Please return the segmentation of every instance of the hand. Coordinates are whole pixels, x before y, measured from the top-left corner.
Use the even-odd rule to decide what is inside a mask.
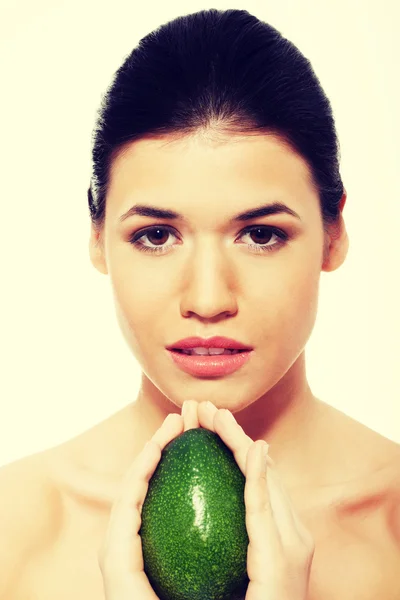
[[[218,409],[209,402],[198,403],[191,400],[186,402],[183,411],[186,428],[204,427],[217,433],[233,453],[236,461],[246,479],[244,495],[246,511],[246,525],[249,541],[247,556],[247,573],[250,581],[247,590],[245,600],[306,600],[311,567],[315,546],[314,541],[309,531],[298,518],[274,468],[275,465],[271,458],[262,459],[262,449],[269,446],[262,440],[254,441],[245,433],[228,410]]]
[[[106,600],[132,600],[136,598],[142,600],[159,600],[152,588],[144,570],[141,539],[138,533],[141,525],[141,512],[148,488],[148,484],[161,458],[161,452],[168,443],[183,432],[185,423],[181,415],[174,413],[170,413],[151,439],[137,456],[127,473],[122,483],[121,493],[112,507],[109,523],[104,542],[98,553],[98,561],[102,576]]]
[[[148,483],[161,457],[161,451],[170,441],[188,429],[201,426],[216,432],[232,451],[240,469],[246,477],[245,491],[246,525],[250,542],[248,549],[247,571],[250,581],[245,600],[305,600],[314,548],[314,544],[309,532],[297,518],[279,481],[271,469],[266,478],[266,470],[261,468],[256,455],[257,447],[265,443],[253,442],[236,422],[230,422],[226,415],[230,411],[218,410],[212,405],[207,410],[206,403],[187,401],[181,415],[171,413],[137,457],[123,480],[121,493],[112,507],[108,529],[98,556],[99,565],[103,579],[106,600],[131,600],[136,597],[142,600],[159,600],[149,582],[144,570],[141,539],[138,533],[141,525],[141,509],[147,493]],[[269,457],[268,465],[275,466]]]

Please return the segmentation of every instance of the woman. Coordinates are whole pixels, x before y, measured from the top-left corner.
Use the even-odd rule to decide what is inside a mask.
[[[144,571],[139,531],[141,506],[164,445],[188,428],[201,426],[216,431],[232,450],[246,479],[245,500],[249,541],[247,569],[250,581],[245,600],[349,600],[396,599],[400,597],[399,447],[315,397],[307,382],[304,351],[316,319],[320,273],[337,270],[347,257],[348,241],[343,217],[346,195],[339,171],[338,144],[331,107],[308,60],[272,27],[241,10],[207,10],[174,20],[145,37],[120,67],[102,103],[93,138],[93,174],[88,194],[92,227],[89,248],[93,267],[110,276],[118,320],[124,337],[144,372],[137,401],[75,439],[2,469],[0,598],[86,598],[113,600],[156,598]],[[266,467],[257,451],[268,443],[272,459]],[[191,356],[186,354],[218,354],[234,347],[236,356]]]

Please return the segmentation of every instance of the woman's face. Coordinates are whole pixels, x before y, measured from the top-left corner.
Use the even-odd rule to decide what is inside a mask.
[[[108,195],[101,261],[97,260],[96,267],[110,276],[119,324],[127,342],[148,380],[179,408],[188,397],[200,401],[210,399],[218,406],[240,410],[265,394],[284,376],[300,356],[312,331],[316,317],[320,274],[323,263],[324,235],[317,193],[313,188],[307,163],[275,136],[231,137],[220,143],[211,143],[204,135],[176,140],[147,139],[132,143],[113,163]],[[253,347],[252,357],[238,371],[222,377],[198,377],[184,372],[175,364],[166,348],[178,340],[190,336],[210,337],[216,335],[230,337]],[[277,202],[284,204],[299,216],[280,213],[239,222],[233,219],[240,213]],[[182,214],[185,220],[158,218],[132,215],[121,221],[122,215],[135,205],[145,205]],[[129,238],[141,236],[136,247]],[[253,231],[243,232],[251,226]]]

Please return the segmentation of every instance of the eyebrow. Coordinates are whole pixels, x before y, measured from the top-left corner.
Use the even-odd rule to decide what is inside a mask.
[[[261,217],[285,213],[301,220],[299,215],[293,210],[280,202],[275,202],[272,204],[265,204],[238,214],[231,218],[230,223],[240,223]],[[144,217],[151,217],[157,219],[164,219],[175,220],[187,223],[188,219],[182,215],[172,210],[160,208],[153,206],[149,206],[145,204],[135,204],[119,218],[120,222],[124,221],[130,217],[137,215]]]
[[[301,220],[300,216],[293,210],[284,204],[276,201],[275,203],[263,205],[238,214],[229,220],[231,223],[244,222],[257,218],[271,215],[285,213],[295,217]],[[135,204],[119,218],[120,223],[132,216],[137,215],[147,217],[163,219],[176,220],[187,223],[188,219],[182,215],[170,209],[163,209],[156,207],[147,205]]]

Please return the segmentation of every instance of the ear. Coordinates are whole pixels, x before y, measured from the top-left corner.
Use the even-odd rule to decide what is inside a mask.
[[[98,230],[94,227],[93,223],[91,223],[91,227],[89,245],[89,253],[91,262],[96,269],[103,274],[108,274],[107,264],[105,259],[104,242],[102,232]]]
[[[342,213],[347,197],[346,189],[344,191],[339,205],[340,213],[337,223],[328,226],[327,230],[325,233],[324,252],[322,268],[322,271],[329,272],[338,269],[343,263],[347,255],[349,246],[349,241]]]

